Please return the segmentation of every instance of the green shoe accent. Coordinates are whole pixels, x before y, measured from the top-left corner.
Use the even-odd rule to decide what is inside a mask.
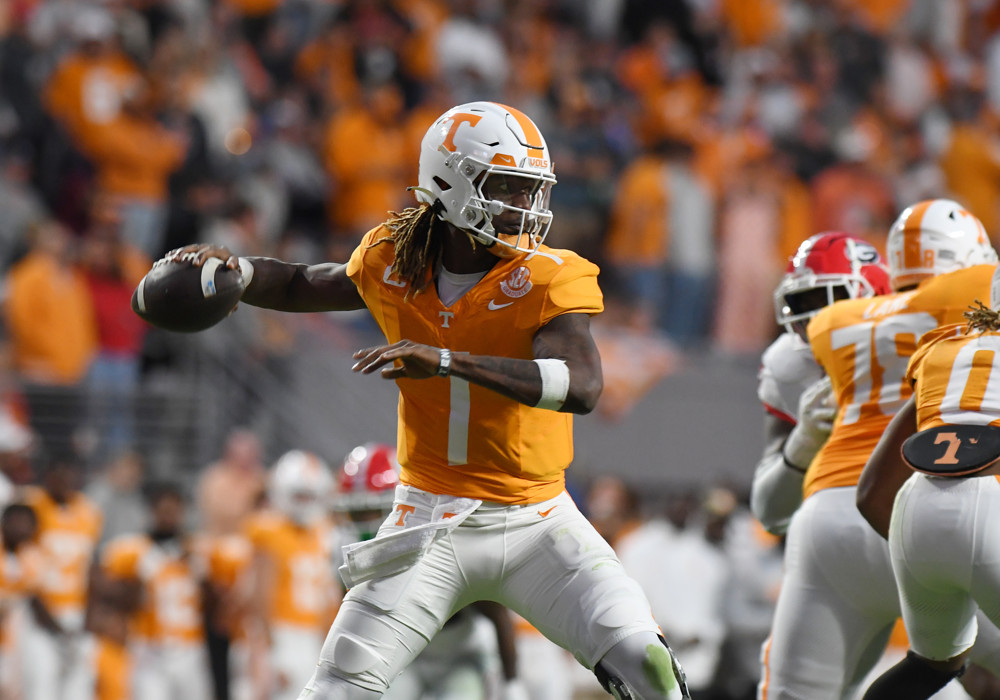
[[[672,660],[666,648],[660,644],[648,644],[646,650],[646,657],[643,662],[643,671],[647,680],[652,686],[665,695],[677,687],[677,681],[674,675]]]

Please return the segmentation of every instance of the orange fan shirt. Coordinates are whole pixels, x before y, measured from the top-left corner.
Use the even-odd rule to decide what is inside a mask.
[[[103,552],[101,564],[108,576],[119,579],[138,580],[143,584],[142,604],[132,620],[132,631],[147,641],[157,643],[202,643],[204,636],[202,621],[202,605],[200,588],[187,557],[176,543],[164,546],[156,543],[146,535],[126,535],[110,541]]]
[[[565,471],[573,456],[572,415],[529,406],[454,376],[419,380],[396,379],[399,390],[398,450],[402,482],[432,493],[456,495],[502,503],[522,504],[544,501],[564,491]],[[597,281],[598,267],[570,251],[542,247],[535,254],[500,260],[483,279],[450,307],[443,306],[433,284],[406,300],[408,286],[389,275],[395,248],[391,242],[368,247],[388,233],[383,226],[369,232],[348,262],[348,272],[389,343],[405,339],[458,352],[532,360],[535,332],[557,316],[568,313],[598,314],[604,308]]]
[[[83,613],[86,601],[91,560],[102,528],[102,515],[95,505],[81,493],[75,493],[65,505],[58,504],[42,489],[28,486],[25,490],[25,501],[35,512],[38,523],[38,542],[43,558],[43,567],[39,589],[39,597],[49,610],[55,613]]]
[[[324,544],[325,536],[321,527],[298,527],[285,517],[275,512],[259,512],[251,516],[246,527],[246,533],[255,551],[267,555],[274,565],[275,577],[267,618],[271,623],[275,623],[322,629],[329,623],[336,602],[335,593],[339,591],[334,575],[332,560]]]
[[[892,417],[913,392],[905,378],[908,364],[922,335],[942,325],[962,322],[964,313],[976,299],[989,299],[993,265],[979,265],[936,276],[923,282],[916,289],[872,298],[842,301],[824,308],[808,325],[808,334],[814,355],[831,379],[838,406],[833,432],[808,469],[804,485],[805,498],[824,488],[855,486],[866,461]]]

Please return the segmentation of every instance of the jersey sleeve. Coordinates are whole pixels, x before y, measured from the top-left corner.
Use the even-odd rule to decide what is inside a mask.
[[[563,263],[549,284],[548,293],[542,312],[541,320],[543,325],[557,316],[568,313],[584,313],[593,315],[604,311],[603,296],[597,281],[599,267],[573,254],[565,258]]]
[[[141,553],[139,543],[133,538],[111,540],[106,546],[100,560],[102,570],[110,577],[120,579],[137,578],[139,573],[139,561]]]
[[[273,549],[277,534],[278,526],[277,520],[270,513],[261,513],[250,518],[245,527],[244,534],[252,550],[260,550],[269,552]]]
[[[385,226],[378,226],[365,234],[360,243],[353,252],[348,262],[346,271],[351,280],[355,283],[359,290],[363,289],[367,272],[365,262],[366,256],[372,252],[371,245],[380,238],[384,237],[387,233]],[[392,245],[388,243],[383,245]]]

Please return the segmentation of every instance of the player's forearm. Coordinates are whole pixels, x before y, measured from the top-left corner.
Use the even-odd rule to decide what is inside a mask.
[[[882,537],[887,538],[895,497],[900,487],[914,473],[901,458],[902,443],[915,432],[916,408],[912,397],[892,419],[869,458],[859,478],[857,489],[857,505],[862,515]]]
[[[467,353],[454,353],[450,374],[475,384],[482,386],[521,403],[531,406],[537,405],[542,397],[543,391],[542,375],[538,364],[532,360],[514,359],[494,356],[474,355]],[[569,374],[569,388],[559,412],[586,414],[593,410],[602,389],[601,377],[588,377],[585,372],[579,371],[574,375],[571,367]]]
[[[793,468],[786,463],[780,451],[766,455],[759,461],[755,471],[751,491],[751,510],[768,532],[779,535],[784,533],[792,516],[802,502],[802,492],[804,473]]]
[[[315,312],[358,309],[364,306],[356,288],[343,270],[344,264],[330,263],[310,266],[298,263],[291,263],[264,257],[240,258],[249,262],[252,267],[252,278],[241,298],[242,302],[259,307],[292,312]]]

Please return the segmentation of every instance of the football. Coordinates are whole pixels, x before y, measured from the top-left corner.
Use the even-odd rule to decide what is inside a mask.
[[[244,292],[244,283],[240,271],[227,268],[222,260],[210,257],[200,268],[192,265],[189,260],[182,258],[178,261],[158,260],[138,284],[131,298],[132,311],[151,324],[170,331],[188,333],[201,331],[213,326],[230,314]]]

